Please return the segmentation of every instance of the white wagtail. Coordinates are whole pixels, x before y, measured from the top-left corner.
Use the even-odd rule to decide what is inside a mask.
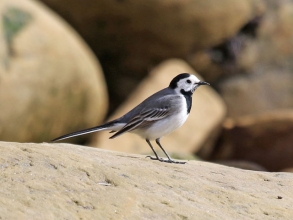
[[[184,164],[186,162],[181,162],[175,161],[169,156],[160,143],[160,138],[172,132],[184,124],[189,114],[192,106],[192,95],[197,88],[202,85],[209,85],[209,83],[201,81],[195,76],[187,73],[182,73],[173,78],[168,87],[159,91],[146,99],[123,116],[119,118],[98,126],[64,135],[51,141],[57,141],[89,133],[105,130],[109,130],[116,133],[109,138],[112,139],[126,132],[130,132],[135,133],[144,138],[154,153],[155,157],[148,156],[152,159],[163,162],[176,163],[180,163]],[[149,140],[155,140],[158,145],[167,157],[167,159],[159,158]]]

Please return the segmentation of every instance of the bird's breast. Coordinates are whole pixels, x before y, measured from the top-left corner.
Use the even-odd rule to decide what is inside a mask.
[[[159,138],[160,138],[171,133],[177,129],[182,126],[188,117],[187,109],[188,107],[187,105],[184,97],[182,97],[182,100],[176,108],[177,108],[174,112],[174,113],[163,119],[156,121],[148,126],[142,129],[138,129],[133,131],[135,133],[147,139],[152,140]]]

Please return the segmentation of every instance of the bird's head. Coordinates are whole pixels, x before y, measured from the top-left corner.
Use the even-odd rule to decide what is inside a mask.
[[[177,92],[183,94],[188,94],[192,95],[197,88],[202,85],[210,85],[209,83],[201,81],[195,76],[191,74],[186,73],[182,73],[174,77],[170,83],[169,88],[173,89]]]

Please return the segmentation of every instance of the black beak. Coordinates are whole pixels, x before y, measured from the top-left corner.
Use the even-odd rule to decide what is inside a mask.
[[[206,82],[201,81],[196,84],[200,85],[210,85],[210,84]]]

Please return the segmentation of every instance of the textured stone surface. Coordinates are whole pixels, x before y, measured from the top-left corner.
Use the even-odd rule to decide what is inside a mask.
[[[0,167],[1,172],[0,185],[0,218],[5,219],[134,219],[232,219],[266,219],[270,220],[281,219],[291,220],[293,215],[293,175],[289,173],[275,173],[247,171],[204,162],[190,161],[184,165],[169,164],[153,161],[138,155],[107,151],[99,149],[66,144],[24,144],[1,142]]]
[[[84,127],[92,126],[102,120],[107,109],[107,95],[102,71],[95,57],[81,38],[63,21],[40,3],[28,0],[19,1],[15,0],[2,0],[0,14],[4,38],[0,38],[0,101],[1,105],[0,118],[0,140],[25,142],[34,141],[47,141],[64,133]]]
[[[271,171],[279,171],[283,169],[293,167],[293,161],[292,159],[293,155],[293,110],[288,110],[286,111],[278,111],[256,116],[249,116],[238,118],[237,120],[227,119],[224,123],[224,129],[220,143],[213,155],[213,159],[222,159],[245,160],[254,162],[259,164]]]
[[[236,160],[222,160],[218,161],[212,161],[218,164],[221,164],[226,166],[238,168],[247,170],[264,171],[268,171],[267,169],[262,166],[261,166],[258,164],[250,161]]]
[[[209,153],[211,145],[213,145],[218,133],[226,113],[226,108],[223,102],[216,92],[210,86],[202,86],[196,90],[193,96],[193,105],[189,117],[183,126],[160,140],[165,150],[175,153],[187,154],[196,152],[203,147],[202,153],[205,154]],[[168,86],[172,78],[179,74],[184,72],[196,74],[194,70],[183,61],[175,59],[171,59],[159,65],[150,73],[149,77],[144,80],[132,94],[129,98],[115,113],[111,118],[118,118],[130,110],[149,96],[158,91]],[[152,153],[151,149],[142,138],[134,134],[125,134],[114,139],[109,140],[109,132],[98,132],[95,137],[92,146],[108,149],[132,153],[138,153],[147,154]]]

